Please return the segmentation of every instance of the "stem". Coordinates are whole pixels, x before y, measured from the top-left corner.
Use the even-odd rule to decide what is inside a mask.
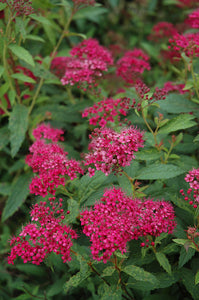
[[[47,69],[49,69],[51,64],[51,62],[55,57],[57,51],[64,37],[67,36],[67,31],[72,20],[73,15],[74,13],[72,12],[70,17],[67,22],[59,39],[56,46],[55,47],[51,55],[51,58],[47,66]],[[30,107],[29,110],[29,115],[30,115],[33,109],[35,104],[40,91],[42,86],[44,82],[44,78],[41,78],[40,80],[34,96]]]
[[[40,299],[44,300],[42,299],[46,299],[46,296],[43,297],[45,298],[38,296],[34,295],[30,292],[23,286],[23,288],[30,296],[34,298]]]
[[[117,262],[117,258],[115,254],[113,254],[114,256],[114,261],[115,269],[117,270],[119,277],[119,281],[121,284],[121,286],[124,291],[128,296],[131,300],[135,300],[134,299],[128,292],[126,288],[126,286],[123,282],[121,276],[121,269],[118,267]]]
[[[143,109],[141,110],[143,119],[150,132],[151,132],[154,138],[155,143],[155,147],[159,146],[158,145],[156,135],[157,135],[157,131],[154,132],[147,121],[144,115]]]
[[[172,142],[169,150],[164,161],[165,165],[166,164],[171,153],[174,147],[174,145]]]
[[[5,69],[9,85],[11,90],[15,92],[15,89],[13,85],[11,77],[9,71],[9,67],[8,65],[6,56],[7,52],[7,48],[8,44],[6,40],[9,35],[10,27],[11,23],[13,19],[12,15],[11,15],[8,21],[7,28],[6,26],[5,39],[3,49],[3,56],[2,54],[3,60],[3,65]],[[21,103],[21,100],[18,94],[16,92],[16,96],[19,103]]]
[[[198,98],[199,100],[199,91],[198,91],[196,78],[194,73],[193,64],[192,62],[191,65],[191,70],[190,68],[192,77],[193,78],[194,88]]]

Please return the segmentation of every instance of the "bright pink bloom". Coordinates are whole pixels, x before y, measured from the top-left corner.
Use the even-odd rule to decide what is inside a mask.
[[[185,84],[176,84],[170,81],[166,82],[164,85],[164,89],[168,92],[166,93],[171,92],[180,92],[178,93],[183,94],[189,91],[190,90],[183,90],[185,86]]]
[[[189,15],[186,21],[185,22],[191,26],[193,28],[199,28],[199,9],[196,10],[190,14]]]
[[[55,142],[63,138],[59,136],[64,132],[58,129],[54,129],[49,126],[41,125],[33,131],[33,133],[37,139],[29,149],[31,154],[27,155],[26,160],[27,164],[32,167],[34,173],[38,173],[38,176],[35,176],[30,184],[30,192],[37,195],[46,196],[48,192],[54,195],[57,187],[60,185],[65,185],[67,178],[71,178],[69,179],[72,180],[77,177],[77,174],[83,174],[84,172],[79,162],[73,159],[68,159],[68,153],[66,152],[57,144]],[[55,143],[48,143],[43,139],[41,139],[43,133],[45,139],[46,138],[51,139]]]
[[[145,70],[150,70],[149,57],[140,49],[136,49],[136,48],[133,50],[127,51],[122,58],[119,59],[117,63],[117,69],[116,74],[124,79],[124,81],[130,84],[134,84],[135,82]]]
[[[51,67],[55,72],[58,76],[63,75],[61,81],[64,86],[68,84],[73,85],[77,83],[81,85],[91,85],[96,83],[96,79],[102,76],[104,71],[107,71],[109,66],[113,64],[113,60],[110,52],[104,47],[100,45],[97,40],[91,38],[86,40],[85,40],[76,46],[70,51],[71,57],[58,57],[53,59]]]
[[[189,201],[190,206],[191,205],[193,205],[194,208],[197,208],[199,204],[199,168],[197,169],[194,168],[190,171],[189,171],[185,178],[185,181],[189,183],[190,188],[187,190],[187,194],[185,196],[185,193],[182,188],[180,191],[180,192],[184,197],[185,201]]]
[[[64,133],[64,131],[60,129],[56,129],[51,127],[50,124],[45,124],[43,123],[39,125],[34,129],[32,133],[36,140],[44,139],[48,139],[52,141],[53,142],[63,141],[64,139],[61,135],[65,134]]]
[[[64,220],[64,215],[62,207],[62,199],[59,199],[59,203],[54,202],[55,198],[49,198],[51,206],[51,208],[46,205],[46,202],[40,202],[40,204],[35,204],[31,212],[31,218],[32,222],[23,227],[22,231],[18,237],[13,237],[10,243],[12,247],[11,252],[8,258],[8,264],[14,264],[14,261],[18,256],[22,258],[24,263],[30,262],[34,264],[38,265],[43,262],[47,255],[53,252],[57,254],[61,254],[62,262],[66,262],[71,260],[70,254],[70,250],[72,246],[72,240],[77,238],[76,232],[66,225],[62,223],[63,218]]]
[[[178,53],[184,52],[186,55],[187,56],[191,58],[196,56],[197,58],[199,55],[199,33],[190,33],[183,35],[177,34],[172,37],[174,38],[169,39],[171,46],[169,46],[169,49],[175,49],[173,50],[180,52]]]
[[[144,236],[149,235],[157,237],[163,232],[172,233],[176,225],[174,211],[172,206],[170,203],[163,201],[154,201],[151,199],[140,200],[129,197],[119,188],[114,187],[105,191],[103,196],[98,203],[95,204],[93,208],[87,209],[81,213],[81,217],[80,220],[83,227],[83,233],[90,237],[91,244],[91,250],[93,258],[99,261],[103,260],[105,264],[114,252],[119,249],[122,253],[126,252],[127,242],[133,239],[137,239]]]
[[[129,166],[131,162],[134,157],[134,153],[138,151],[138,148],[143,147],[144,140],[143,139],[143,132],[141,132],[137,129],[132,126],[128,128],[122,128],[119,133],[113,130],[114,129],[104,127],[99,129],[95,128],[94,132],[90,136],[91,142],[88,147],[89,153],[85,155],[85,165],[89,165],[89,173],[91,177],[94,173],[93,170],[100,170],[107,175],[112,172],[119,172],[122,167]]]
[[[172,23],[164,22],[160,22],[155,25],[154,25],[152,29],[152,33],[148,36],[149,40],[153,40],[154,41],[159,42],[160,39],[164,39],[164,40],[169,38],[178,33],[176,29]]]
[[[128,111],[133,105],[134,104],[130,104],[130,99],[125,97],[126,98],[121,98],[117,99],[107,98],[93,105],[92,107],[86,108],[82,114],[82,117],[89,117],[89,124],[92,125],[96,126],[98,124],[102,127],[106,126],[108,121],[109,122],[113,122],[120,121],[120,115],[126,116]]]

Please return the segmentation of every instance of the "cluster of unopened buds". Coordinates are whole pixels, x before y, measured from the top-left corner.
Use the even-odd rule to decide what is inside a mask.
[[[189,183],[190,188],[187,190],[186,195],[183,189],[180,190],[181,195],[183,196],[185,201],[189,201],[189,204],[193,206],[195,208],[197,208],[199,204],[199,169],[194,169],[190,171],[189,171],[185,178],[185,181]]]
[[[13,15],[16,14],[16,16],[22,16],[26,15],[27,16],[33,13],[34,13],[34,9],[32,7],[32,1],[28,0],[15,0],[11,1],[7,0],[3,0],[0,2],[5,3],[6,3],[11,10]]]

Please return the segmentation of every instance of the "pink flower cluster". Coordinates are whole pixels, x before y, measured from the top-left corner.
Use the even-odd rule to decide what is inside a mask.
[[[117,67],[116,74],[124,79],[125,82],[130,84],[134,84],[135,82],[145,70],[150,70],[149,58],[150,57],[146,54],[140,49],[135,48],[134,50],[127,51],[122,58],[119,59],[117,63]]]
[[[59,145],[55,143],[59,140],[64,140],[60,135],[64,132],[62,130],[54,129],[47,125],[43,124],[36,128],[33,132],[36,140],[30,148],[31,154],[27,155],[26,160],[27,164],[32,167],[34,173],[38,173],[38,176],[35,176],[30,184],[30,192],[36,195],[46,196],[48,192],[54,195],[57,187],[60,185],[64,186],[68,177],[72,180],[77,177],[77,173],[83,174],[84,172],[80,165],[80,162],[73,159],[68,159],[67,157],[68,153],[63,150]],[[47,143],[42,137],[49,139],[55,142]]]
[[[182,188],[180,191],[180,192],[184,198],[186,200],[184,201],[189,201],[189,204],[193,206],[195,208],[197,208],[199,204],[199,168],[197,169],[193,168],[193,170],[189,171],[185,178],[185,181],[189,183],[190,188],[187,191],[186,196],[185,193]]]
[[[103,127],[107,125],[107,122],[113,122],[120,121],[120,115],[126,116],[128,111],[132,106],[133,108],[133,104],[130,104],[130,98],[128,98],[124,97],[124,98],[115,99],[109,98],[107,98],[93,105],[92,107],[86,108],[82,114],[82,117],[89,117],[89,124],[92,125],[96,126],[98,124]]]
[[[30,262],[33,264],[39,265],[42,261],[43,262],[47,255],[53,252],[57,254],[61,254],[62,262],[66,262],[71,260],[70,253],[70,249],[72,246],[72,240],[77,238],[76,232],[66,225],[61,222],[65,218],[62,207],[62,200],[60,197],[59,202],[55,202],[55,197],[49,198],[51,207],[47,206],[46,202],[40,202],[40,204],[35,204],[32,209],[31,214],[31,223],[27,224],[22,230],[18,237],[12,237],[10,244],[12,248],[10,254],[8,258],[8,263],[13,264],[14,260],[18,257],[22,258],[24,263]]]
[[[184,90],[185,84],[176,84],[170,81],[166,82],[164,85],[164,89],[165,89],[167,93],[172,92],[180,92],[178,93],[183,94],[189,91],[190,90]]]
[[[174,38],[169,39],[169,43],[172,45],[168,47],[168,48],[178,52],[180,53],[183,52],[189,57],[192,58],[196,56],[197,58],[199,55],[199,33],[188,33],[183,35],[177,34],[172,37]]]
[[[110,52],[104,47],[100,45],[96,39],[89,39],[85,40],[76,46],[70,51],[71,57],[58,57],[53,59],[51,67],[53,71],[54,68],[56,74],[61,75],[62,78],[61,81],[63,85],[73,85],[77,83],[84,86],[89,85],[96,84],[96,79],[102,76],[103,72],[108,70],[108,67],[113,64],[113,60]]]
[[[149,36],[148,39],[159,43],[160,39],[164,39],[165,41],[165,37],[167,39],[178,33],[176,29],[172,23],[166,22],[159,22],[152,28],[152,32]]]
[[[163,232],[172,233],[176,225],[174,211],[172,206],[170,203],[163,201],[154,201],[151,199],[145,199],[142,203],[142,200],[129,197],[119,188],[114,187],[105,191],[105,192],[101,200],[88,210],[82,211],[80,220],[83,227],[83,233],[90,237],[91,244],[91,250],[93,258],[99,261],[103,260],[105,264],[114,252],[119,249],[122,253],[126,252],[127,242],[133,239],[137,239],[144,236],[144,237],[149,235],[157,237]]]
[[[190,14],[189,15],[186,21],[185,22],[191,26],[193,28],[199,28],[199,9],[196,10]]]
[[[89,153],[85,155],[85,165],[90,167],[88,169],[90,177],[94,176],[95,170],[100,170],[107,175],[111,173],[111,171],[116,172],[120,172],[121,167],[129,166],[131,162],[134,157],[134,153],[138,151],[138,148],[143,147],[144,140],[143,139],[143,132],[140,132],[137,128],[131,127],[121,129],[120,132],[114,131],[113,129],[104,127],[100,128],[95,128],[93,133],[90,136],[91,142],[88,147]]]

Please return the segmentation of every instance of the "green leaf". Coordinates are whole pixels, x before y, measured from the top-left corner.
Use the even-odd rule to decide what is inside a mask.
[[[0,77],[3,75],[4,71],[5,70],[3,66],[0,66]]]
[[[164,101],[160,101],[159,104],[160,108],[164,110],[169,113],[174,114],[193,112],[196,110],[199,110],[198,106],[190,101],[189,99],[188,101],[187,96],[174,93],[169,93],[171,94],[167,95],[165,100]]]
[[[8,91],[9,87],[9,85],[7,81],[5,84],[1,85],[0,90],[0,99],[3,95],[4,97],[4,94]]]
[[[172,178],[184,173],[184,170],[183,170],[177,166],[170,164],[163,164],[159,163],[161,164],[151,165],[147,166],[147,167],[142,169],[141,172],[136,175],[137,180],[138,179],[147,180],[161,179],[165,179]]]
[[[11,154],[13,158],[17,153],[21,146],[25,137],[25,134],[28,127],[28,108],[20,104],[16,104],[18,105],[15,105],[13,110],[11,113],[9,121],[10,138],[11,148]]]
[[[2,150],[9,142],[9,135],[10,133],[8,128],[7,127],[6,125],[5,127],[1,128],[0,131],[0,150]]]
[[[128,265],[130,266],[126,266],[122,271],[136,279],[136,280],[150,282],[154,284],[154,283],[158,283],[158,281],[156,277],[152,274],[148,272],[147,272],[142,268],[138,267],[134,265]]]
[[[195,284],[197,285],[199,282],[199,270],[198,270],[195,276]]]
[[[29,185],[32,174],[25,174],[21,176],[20,176],[14,184],[11,189],[11,192],[9,198],[8,198],[2,214],[2,220],[3,222],[6,220],[15,213],[25,200],[29,193]]]
[[[165,125],[159,130],[159,133],[168,133],[192,127],[196,125],[197,123],[195,121],[191,121],[195,118],[195,116],[188,114],[182,114],[172,119]]]
[[[194,255],[195,253],[195,249],[190,248],[189,247],[187,252],[183,246],[180,251],[179,264],[178,263],[179,268],[183,267]]]
[[[194,138],[193,142],[194,140],[194,144],[196,142],[199,142],[199,134]]]
[[[173,239],[174,242],[178,244],[183,245],[188,241],[190,240],[187,239]]]
[[[187,290],[191,295],[193,300],[199,300],[199,286],[196,286],[195,283],[195,277],[192,271],[186,268],[182,268],[181,273],[182,281]]]
[[[12,51],[12,53],[15,55],[20,59],[24,61],[28,64],[32,66],[33,68],[35,65],[32,55],[27,51],[27,50],[22,47],[15,44],[12,44],[7,47]]]
[[[157,160],[159,159],[161,155],[160,151],[159,151],[155,149],[150,149],[146,150],[141,150],[136,153],[136,159],[149,161],[150,160]]]
[[[110,276],[115,272],[115,268],[111,266],[110,267],[106,267],[103,271],[101,275],[102,277],[106,276]]]
[[[0,183],[0,194],[4,195],[5,196],[9,195],[11,191],[11,187],[9,183],[5,182],[4,183]]]
[[[73,288],[79,286],[83,281],[89,277],[91,272],[90,269],[86,272],[82,272],[80,271],[76,274],[71,277],[70,278],[65,284],[64,286],[64,290],[66,294],[72,289],[70,288]]]
[[[132,186],[128,178],[123,174],[121,175],[119,175],[117,176],[118,182],[121,188],[125,190],[125,191],[128,196],[132,196],[133,190],[132,191]]]
[[[7,5],[7,3],[0,3],[0,11],[5,9]]]
[[[35,41],[44,42],[46,41],[42,38],[38,36],[30,34],[31,35],[27,35],[26,38],[27,39]]]
[[[29,83],[33,83],[33,84],[37,82],[32,78],[28,76],[21,73],[14,73],[16,74],[12,74],[11,77],[17,79],[17,80],[21,80],[21,81]]]
[[[108,286],[107,284],[104,284],[101,289],[99,293],[100,295],[100,300],[120,300],[124,299],[122,297],[122,292],[121,288],[115,285]]]
[[[171,274],[171,266],[166,256],[164,256],[166,255],[160,252],[156,252],[155,254],[158,261],[160,265],[161,266],[163,267],[165,271],[169,274]]]

